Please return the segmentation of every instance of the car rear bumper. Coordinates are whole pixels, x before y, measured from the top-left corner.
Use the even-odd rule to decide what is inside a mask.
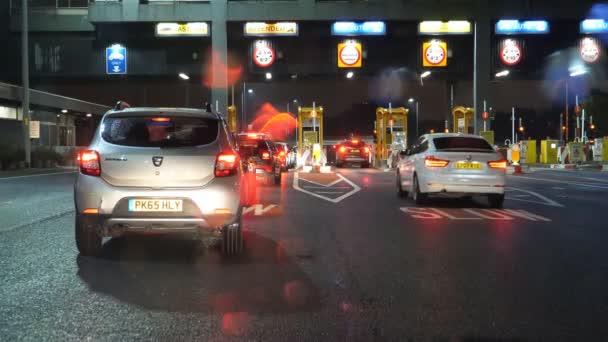
[[[338,161],[343,163],[347,163],[351,162],[355,163],[368,162],[368,157],[362,156],[343,156],[337,158]]]
[[[504,194],[505,184],[505,176],[500,174],[493,175],[452,176],[438,175],[432,175],[420,176],[420,188],[421,192],[426,193],[481,194]]]
[[[99,216],[98,221],[99,227],[103,236],[117,236],[128,233],[145,234],[152,234],[156,233],[165,234],[175,234],[202,235],[216,237],[221,237],[222,229],[228,225],[235,222],[235,216],[196,218],[142,218],[138,217],[134,218],[116,217],[108,216],[110,217]]]
[[[96,214],[85,214],[89,218],[97,220],[98,226],[104,229],[116,228],[136,232],[149,232],[153,231],[162,232],[199,232],[203,230],[212,230],[238,221],[241,211],[240,185],[238,176],[216,178],[202,188],[186,189],[154,189],[119,187],[113,186],[98,177],[79,175],[76,182],[74,195],[75,205],[78,214],[83,214],[86,208],[96,210]],[[182,212],[133,212],[129,210],[128,200],[133,198],[156,199],[181,199],[183,203]]]

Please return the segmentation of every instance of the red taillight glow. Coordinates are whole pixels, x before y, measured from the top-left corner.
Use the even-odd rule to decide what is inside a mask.
[[[236,174],[237,172],[237,165],[238,165],[237,161],[238,159],[236,155],[232,153],[221,152],[217,155],[216,159],[215,168],[215,173],[214,171],[216,177],[224,177]]]
[[[365,153],[369,153],[370,151],[369,147],[365,147],[364,150]]]
[[[100,211],[96,208],[87,208],[83,210],[83,213],[86,214],[98,214],[99,212]]]
[[[346,152],[346,148],[343,146],[341,146],[339,150],[341,154],[342,153],[345,153]]]
[[[93,150],[85,150],[80,153],[78,157],[79,164],[81,173],[92,176],[100,176],[101,172],[100,162],[100,158],[98,152]]]
[[[356,145],[357,144],[359,143],[359,140],[351,140],[351,143]]]
[[[280,151],[279,155],[282,157],[286,155],[285,151]]]
[[[258,134],[254,133],[248,133],[247,136],[248,138],[252,138],[254,139],[258,138]]]
[[[433,156],[429,156],[425,158],[425,166],[429,168],[437,168],[446,167],[449,163],[449,161],[447,160],[438,159]]]
[[[156,122],[170,122],[170,118],[166,117],[155,117],[151,119],[151,121]]]
[[[262,159],[266,160],[270,159],[270,153],[268,152],[263,152],[262,155]]]
[[[507,161],[505,160],[497,160],[495,161],[490,161],[487,163],[490,168],[497,169],[506,169],[507,165]]]

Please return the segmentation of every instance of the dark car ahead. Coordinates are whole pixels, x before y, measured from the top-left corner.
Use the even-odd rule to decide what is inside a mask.
[[[337,146],[336,147],[336,167],[342,167],[347,164],[359,164],[361,167],[366,168],[370,166],[369,160],[370,150],[369,146],[364,142],[359,139],[354,138],[354,139],[347,140]]]
[[[253,133],[243,133],[237,135],[237,140],[238,152],[243,162],[255,169],[256,175],[261,176],[269,182],[274,182],[275,186],[281,184],[282,164],[282,159],[280,151],[272,140],[267,136],[263,134]]]

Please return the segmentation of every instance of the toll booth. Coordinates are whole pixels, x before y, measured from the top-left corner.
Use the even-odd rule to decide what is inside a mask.
[[[525,140],[521,141],[521,159],[522,163],[533,164],[537,162],[537,153],[536,148],[537,144],[536,140]]]
[[[301,153],[306,150],[310,150],[315,143],[317,143],[323,146],[323,106],[317,107],[298,107],[298,151]]]
[[[376,111],[376,133],[377,137],[375,158],[377,165],[378,163],[387,159],[391,149],[391,145],[394,143],[407,147],[407,117],[409,110],[403,107],[393,108],[388,108],[378,107]]]
[[[236,133],[237,131],[237,110],[236,106],[229,106],[227,109],[227,122],[228,128],[231,133]]]
[[[453,108],[452,112],[453,116],[453,132],[458,133],[463,133],[474,134],[475,131],[474,126],[474,109],[467,107],[458,106]]]
[[[558,150],[559,140],[542,140],[541,143],[540,159],[540,163],[547,164],[556,164],[558,161],[559,148]]]

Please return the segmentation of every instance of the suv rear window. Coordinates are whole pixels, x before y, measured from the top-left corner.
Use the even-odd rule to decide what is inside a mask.
[[[437,151],[443,151],[450,152],[448,151],[459,152],[494,152],[494,150],[490,144],[486,141],[482,139],[469,137],[442,137],[438,138],[434,138],[433,142]]]
[[[159,116],[117,116],[106,118],[103,122],[101,128],[101,133],[102,139],[109,143],[119,145],[141,147],[190,147],[209,144],[217,139],[219,127],[217,120],[208,118]]]
[[[267,151],[268,149],[267,145],[266,145],[265,141],[261,140],[251,140],[247,139],[245,140],[239,140],[238,143],[239,153],[242,158],[246,158],[259,155],[263,151]]]

